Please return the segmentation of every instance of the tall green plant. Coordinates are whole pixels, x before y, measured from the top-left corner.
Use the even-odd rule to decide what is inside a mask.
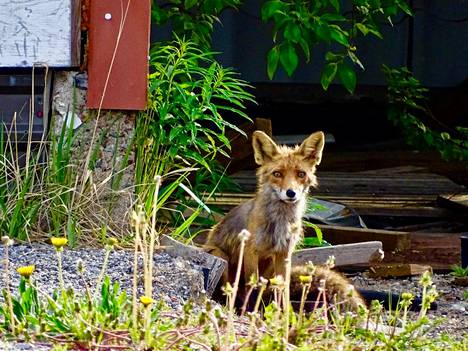
[[[394,69],[384,65],[383,70],[388,82],[388,95],[389,105],[388,118],[397,126],[401,129],[406,140],[409,144],[419,147],[428,147],[438,150],[444,159],[468,160],[468,128],[457,127],[453,129],[444,125],[436,119],[427,105],[427,95],[428,89],[424,88],[419,81],[412,74],[407,68]]]
[[[226,120],[224,115],[228,113],[249,120],[244,111],[246,102],[253,102],[253,96],[246,90],[250,87],[245,81],[241,80],[233,70],[224,68],[213,59],[213,53],[203,51],[192,41],[178,39],[173,42],[156,46],[151,51],[151,59],[150,63],[152,72],[149,77],[148,108],[144,112],[139,114],[136,125],[136,175],[137,193],[149,209],[153,192],[153,181],[157,175],[164,175],[166,180],[170,179],[170,174],[175,171],[180,175],[180,170],[193,171],[193,168],[214,171],[210,165],[218,153],[227,156],[226,150],[230,149],[230,143],[224,134],[228,128],[243,133],[240,129]]]

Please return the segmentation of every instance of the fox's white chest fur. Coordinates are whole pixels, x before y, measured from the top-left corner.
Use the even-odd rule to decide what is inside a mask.
[[[258,216],[264,219],[256,229],[255,237],[258,250],[262,251],[266,250],[274,252],[284,252],[288,250],[291,239],[296,243],[299,238],[302,234],[302,219],[305,209],[306,200],[304,196],[295,203],[286,203],[276,198],[271,198],[264,196],[259,200],[258,206],[254,206],[254,216]]]

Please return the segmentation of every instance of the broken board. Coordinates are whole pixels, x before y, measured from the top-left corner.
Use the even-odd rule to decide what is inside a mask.
[[[457,194],[453,195],[442,195],[438,196],[437,201],[437,202],[440,206],[448,208],[463,214],[465,215],[467,220],[468,220],[468,194]]]
[[[355,243],[369,241],[378,241],[382,243],[384,252],[397,251],[402,251],[410,247],[410,234],[407,232],[403,232],[364,228],[359,228],[325,225],[318,225],[322,232],[324,239],[334,245]],[[305,228],[305,236],[315,236],[315,232],[313,228]]]
[[[330,246],[311,248],[299,250],[293,253],[292,262],[292,266],[300,265],[304,265],[310,262],[317,264],[325,264],[332,255],[334,258],[334,265],[338,267],[340,266],[353,265],[364,265],[381,261],[383,259],[384,255],[382,248],[382,243],[378,241],[370,241],[372,242],[367,242],[348,244]]]

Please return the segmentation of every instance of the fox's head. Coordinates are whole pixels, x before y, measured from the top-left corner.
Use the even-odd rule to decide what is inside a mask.
[[[253,134],[253,145],[255,161],[260,166],[257,173],[259,180],[259,186],[266,190],[266,187],[272,191],[272,196],[284,202],[290,203],[294,203],[304,198],[308,191],[310,186],[316,186],[317,182],[315,174],[316,166],[320,164],[324,145],[324,133],[320,131],[312,134],[307,138],[303,142],[300,146],[293,147],[281,146],[277,145],[270,137],[263,132],[256,130]]]

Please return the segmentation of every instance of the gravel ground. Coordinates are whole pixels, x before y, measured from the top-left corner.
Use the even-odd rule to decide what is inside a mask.
[[[163,299],[172,309],[179,309],[189,297],[197,298],[203,290],[203,275],[201,268],[181,258],[174,258],[165,253],[155,254],[154,262],[153,299]],[[34,280],[40,290],[50,294],[59,286],[57,271],[57,260],[55,249],[50,245],[32,244],[34,245],[15,245],[9,248],[10,274],[13,288],[19,285],[19,274],[15,271],[18,267],[28,265],[35,265]],[[77,292],[84,293],[84,286],[77,270],[77,262],[81,259],[85,268],[84,276],[90,287],[94,290],[96,281],[102,267],[104,256],[104,249],[87,249],[74,250],[64,249],[63,254],[63,271],[65,286],[72,287]],[[121,288],[131,295],[133,272],[133,251],[119,250],[114,250],[110,253],[107,272],[112,282],[118,282]],[[143,295],[142,278],[140,284],[139,294]],[[4,257],[3,245],[0,249],[0,257]],[[2,287],[5,281],[1,279]]]
[[[464,299],[463,295],[464,291],[468,290],[468,287],[461,287],[453,284],[453,276],[446,274],[435,274],[432,279],[439,293],[437,300],[438,307],[437,310],[432,310],[428,312],[428,316],[432,318],[443,317],[443,322],[437,326],[431,331],[431,335],[438,335],[442,333],[446,333],[453,337],[460,338],[468,335],[468,301]],[[365,273],[360,273],[350,278],[357,288],[376,290],[386,292],[390,291],[395,293],[410,292],[417,296],[421,295],[422,289],[418,282],[420,277],[418,276],[400,279],[374,279],[367,277]]]
[[[172,308],[178,310],[188,298],[198,298],[203,289],[203,274],[200,267],[181,258],[175,258],[165,253],[157,253],[154,258],[153,299],[162,299]],[[51,294],[59,285],[57,273],[57,260],[55,249],[50,245],[32,244],[34,245],[15,245],[9,248],[10,280],[14,292],[19,283],[19,275],[16,271],[16,268],[27,265],[35,265],[34,280],[39,290]],[[90,287],[95,288],[97,278],[103,265],[104,249],[88,249],[73,250],[65,249],[63,253],[63,274],[66,287],[72,287],[78,293],[83,293],[85,289],[77,270],[77,262],[81,259],[85,268],[84,276]],[[131,295],[132,291],[133,265],[133,251],[115,250],[110,253],[107,272],[112,282],[118,282],[121,288]],[[0,350],[23,351],[44,351],[51,350],[50,346],[43,344],[34,344],[13,342],[9,343],[0,340]],[[139,295],[143,295],[143,282],[140,278]],[[4,257],[4,247],[0,245],[0,258]],[[4,284],[4,280],[0,279],[0,291]],[[4,268],[2,263],[2,272]]]

